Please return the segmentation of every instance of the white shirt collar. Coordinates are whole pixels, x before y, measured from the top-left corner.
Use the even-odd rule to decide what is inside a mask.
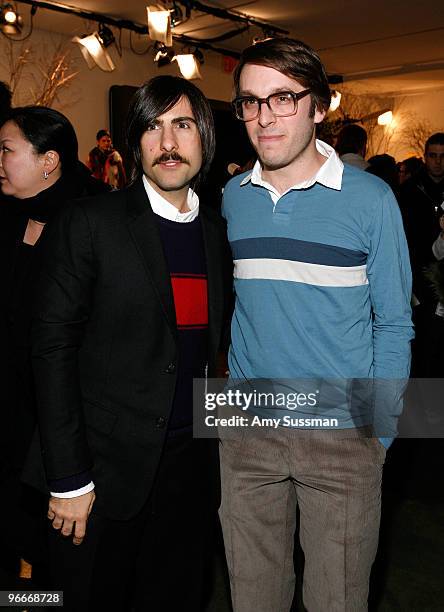
[[[315,143],[317,151],[327,159],[314,176],[291,187],[285,193],[295,189],[305,189],[317,182],[329,188],[337,190],[341,190],[343,170],[344,165],[332,147],[323,141],[316,139]],[[278,199],[285,194],[280,194],[272,185],[262,179],[262,169],[259,160],[257,160],[251,173],[246,176],[240,183],[241,186],[247,184],[250,180],[252,184],[264,187],[269,191],[273,199]]]
[[[143,183],[152,209],[154,213],[166,219],[177,222],[186,223],[192,222],[199,215],[199,199],[196,193],[191,189],[188,190],[187,201],[188,208],[191,209],[188,212],[182,213],[173,205],[160,195],[149,183],[145,175],[143,175]]]

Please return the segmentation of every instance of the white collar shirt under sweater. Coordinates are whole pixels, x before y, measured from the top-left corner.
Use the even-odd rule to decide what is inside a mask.
[[[172,204],[160,195],[150,184],[144,174],[143,177],[143,184],[149,199],[151,207],[154,213],[166,219],[177,222],[186,223],[192,222],[199,215],[199,199],[196,193],[191,189],[188,190],[187,203],[189,211],[182,213]]]

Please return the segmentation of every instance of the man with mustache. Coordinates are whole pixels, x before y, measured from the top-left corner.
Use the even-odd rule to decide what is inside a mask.
[[[184,78],[159,75],[137,90],[128,112],[127,137],[134,164],[132,184],[125,190],[74,203],[55,223],[47,238],[33,332],[35,373],[39,403],[40,436],[43,465],[39,474],[29,468],[28,479],[50,491],[48,515],[50,522],[50,558],[54,587],[64,590],[64,609],[79,612],[90,610],[201,610],[202,603],[203,572],[219,497],[217,447],[214,440],[192,440],[192,377],[214,376],[216,353],[220,343],[225,304],[224,280],[230,277],[223,222],[214,211],[201,207],[195,189],[208,170],[216,147],[211,109],[202,92]]]

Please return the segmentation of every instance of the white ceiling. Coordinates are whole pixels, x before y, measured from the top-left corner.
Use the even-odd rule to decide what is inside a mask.
[[[201,0],[203,4],[232,9],[288,30],[292,36],[303,40],[318,50],[329,73],[342,74],[345,81],[359,81],[359,91],[395,95],[406,95],[444,88],[444,2],[440,0],[336,0],[246,0],[242,3],[238,0]],[[66,0],[66,4],[115,17],[134,21],[142,24],[146,23],[146,2],[142,0]],[[211,38],[241,26],[193,10],[191,19],[177,28],[175,32],[199,38]],[[68,33],[82,33],[86,26],[82,19],[40,9],[35,18],[35,27]],[[214,45],[239,51],[251,43],[252,37],[261,32],[252,26],[246,33]],[[20,7],[26,22],[29,7],[21,3]]]

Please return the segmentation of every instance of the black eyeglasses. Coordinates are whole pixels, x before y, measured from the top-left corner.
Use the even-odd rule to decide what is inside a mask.
[[[290,91],[283,91],[272,94],[265,98],[258,98],[254,96],[242,96],[234,99],[232,102],[236,118],[245,122],[253,120],[259,116],[262,104],[265,103],[273,114],[280,117],[290,116],[297,113],[298,105],[298,101],[310,93],[310,88],[297,93]]]

